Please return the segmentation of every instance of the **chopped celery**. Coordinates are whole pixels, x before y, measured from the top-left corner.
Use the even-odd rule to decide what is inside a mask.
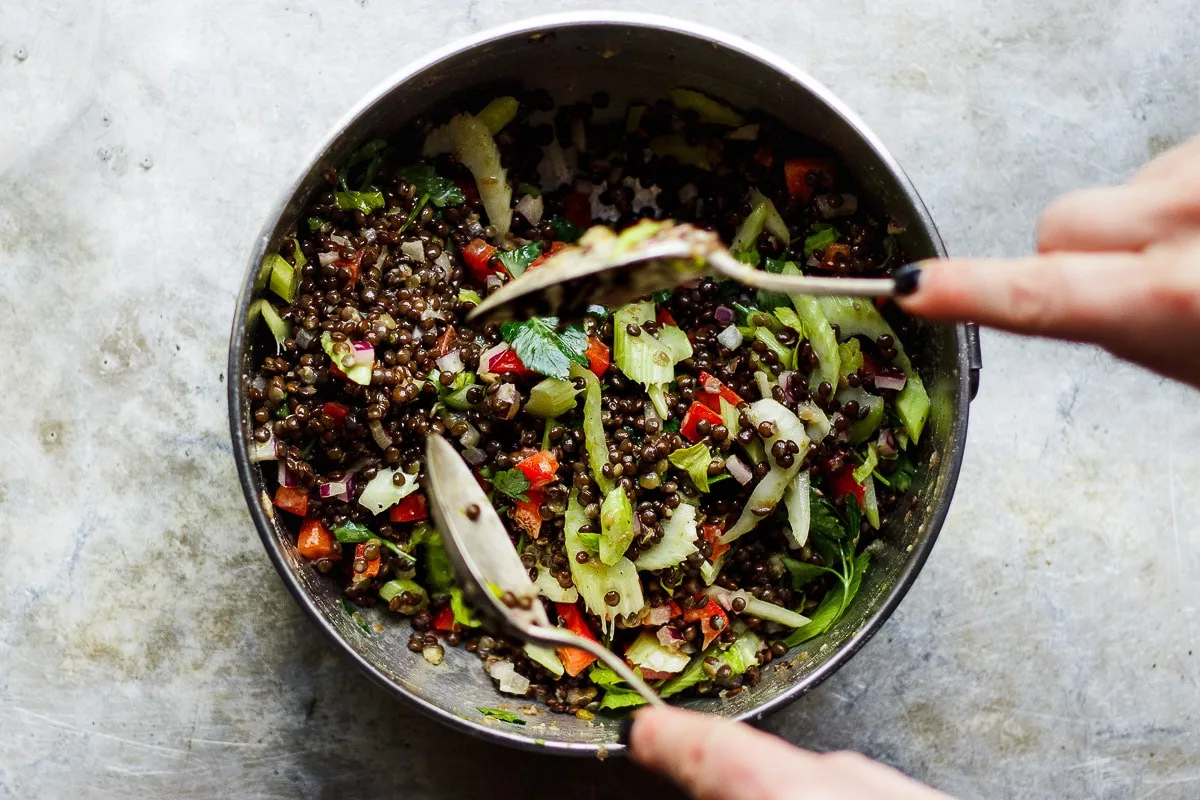
[[[848,387],[837,392],[836,399],[843,405],[852,400],[857,402],[860,407],[867,407],[868,413],[864,418],[854,421],[848,431],[848,437],[852,444],[859,444],[871,438],[879,428],[883,421],[885,415],[884,400],[880,397],[870,393],[860,387]]]
[[[653,301],[625,305],[614,314],[614,333],[613,362],[630,379],[647,385],[668,383],[674,380],[674,360],[671,351],[656,338],[643,330],[636,336],[629,334],[629,326],[640,326],[654,319],[655,313]]]
[[[752,207],[751,211],[736,230],[730,249],[735,256],[743,253],[757,255],[757,241],[763,231],[767,214],[766,204],[761,203]]]
[[[818,299],[812,296],[796,294],[791,296],[792,303],[804,328],[804,333],[818,359],[818,365],[809,375],[809,386],[814,390],[823,382],[829,382],[832,387],[836,388],[840,371],[840,358],[837,339]],[[782,275],[800,275],[800,269],[790,262],[784,269]]]
[[[826,297],[820,299],[821,307],[830,323],[838,325],[841,339],[847,339],[853,336],[861,335],[873,340],[884,334],[892,337],[897,354],[893,362],[902,369],[907,378],[906,384],[895,400],[895,408],[911,440],[917,444],[930,411],[929,396],[919,375],[911,363],[898,337],[879,311],[870,301],[862,298]]]
[[[864,361],[859,340],[854,337],[839,344],[838,349],[840,364],[840,376],[848,376],[858,371],[863,365]]]
[[[296,237],[292,237],[293,249],[293,262],[297,270],[302,270],[308,261],[303,252]]]
[[[260,315],[278,344],[281,348],[291,333],[290,324],[282,319],[275,308],[264,299],[260,298],[252,303],[248,311],[248,319],[251,323]]]
[[[833,427],[831,421],[822,409],[810,401],[798,404],[797,413],[798,418],[804,423],[806,431],[810,440],[818,442],[823,441],[829,434]]]
[[[543,430],[542,446],[541,450],[546,451],[551,449],[550,434],[551,430],[557,425],[557,419],[552,417],[546,419]]]
[[[611,490],[614,483],[612,477],[605,477],[602,472],[602,467],[609,462],[609,458],[602,419],[602,395],[598,378],[588,369],[573,364],[571,368],[571,377],[581,377],[585,382],[585,389],[583,425],[587,455],[592,476],[602,492],[606,493]]]
[[[270,265],[269,284],[270,289],[283,300],[289,304],[295,302],[301,276],[301,271],[290,264],[281,256],[277,253],[272,253],[264,259],[264,271]]]
[[[367,483],[358,500],[359,504],[368,509],[374,514],[379,514],[418,490],[418,473],[401,473],[404,477],[403,485],[397,486],[393,476],[398,471],[388,468],[383,468],[378,470],[375,477]]]
[[[512,216],[511,199],[512,191],[507,181],[507,170],[502,166],[500,153],[486,124],[477,118],[467,114],[462,114],[452,118],[447,124],[429,133],[422,154],[427,157],[448,151],[472,173],[489,221],[495,228],[499,237],[509,232]]]
[[[514,96],[503,96],[494,99],[475,116],[487,127],[489,133],[494,136],[498,133],[514,119],[519,109],[519,102]]]
[[[602,632],[609,635],[615,628],[615,617],[639,614],[645,602],[637,570],[633,563],[624,557],[619,558],[614,565],[605,565],[592,558],[585,563],[580,563],[578,557],[579,552],[586,552],[580,538],[580,528],[587,523],[588,519],[578,501],[578,490],[573,490],[569,498],[565,521],[564,540],[570,569],[575,586],[587,609],[601,619]],[[616,591],[620,598],[616,606],[609,606],[604,600],[609,591]]]
[[[826,249],[837,242],[838,236],[838,231],[833,225],[826,223],[815,223],[811,229],[812,233],[805,239],[804,253],[806,258],[812,257],[818,252]]]
[[[698,442],[690,447],[679,449],[671,453],[668,457],[670,463],[688,473],[697,489],[703,492],[709,492],[709,478],[707,470],[712,462],[712,455],[707,445],[702,442]]]
[[[718,645],[714,644],[694,658],[683,672],[666,682],[659,690],[660,696],[666,698],[690,688],[706,678],[703,667],[705,659],[712,657],[722,664],[727,664],[734,675],[741,675],[750,667],[758,664],[758,654],[762,647],[763,641],[751,631],[744,630],[727,650],[721,650]]]
[[[460,288],[458,294],[458,301],[464,303],[471,303],[475,305],[478,305],[482,303],[482,298],[476,290],[468,288]]]
[[[664,524],[663,539],[640,553],[634,563],[639,570],[658,570],[676,566],[698,550],[695,542],[697,537],[696,510],[694,506],[682,502],[673,512],[671,517]]]
[[[667,325],[659,328],[657,338],[669,351],[674,362],[677,363],[691,357],[693,353],[693,347],[686,334],[679,327]]]
[[[402,602],[400,608],[396,609],[399,613],[412,614],[428,606],[428,595],[424,587],[412,580],[404,579],[394,579],[386,582],[379,589],[378,595],[384,602],[390,604],[396,597],[401,597],[406,593],[415,598],[414,602],[405,604]]]
[[[451,608],[455,622],[466,627],[479,627],[481,623],[475,615],[472,610],[467,607],[463,598],[461,589],[457,587],[452,587],[449,591]]]
[[[701,564],[700,570],[700,574],[706,585],[712,585],[718,576],[724,562],[725,557],[723,554],[715,563],[706,561]]]
[[[874,444],[869,444],[867,450],[867,454],[863,463],[854,469],[853,474],[854,480],[861,485],[865,484],[867,480],[878,466],[879,462],[878,453]]]
[[[465,372],[459,374],[467,378],[462,381],[462,385],[455,388],[440,399],[447,407],[460,411],[466,411],[473,407],[471,403],[468,399],[468,392],[475,382],[475,375],[471,372]]]
[[[708,146],[704,144],[689,145],[683,136],[677,133],[673,133],[654,137],[649,144],[651,151],[660,158],[673,157],[682,165],[695,167],[708,171],[713,169],[717,154]]]
[[[745,124],[745,119],[742,115],[725,105],[700,92],[682,88],[674,88],[667,91],[668,98],[675,107],[680,110],[692,110],[697,112],[702,122],[737,127]]]
[[[756,327],[755,332],[755,339],[763,343],[778,359],[780,364],[786,369],[790,370],[795,368],[795,350],[784,346],[772,332],[766,327]]]
[[[540,594],[552,602],[575,603],[578,599],[578,591],[573,587],[564,589],[548,568],[540,567],[538,571],[538,576],[534,583]]]
[[[805,329],[799,317],[792,306],[781,306],[775,308],[773,312],[777,319],[784,325],[792,329],[801,335],[805,335]]]
[[[545,378],[533,387],[530,391],[529,398],[524,406],[524,410],[533,415],[544,419],[559,416],[574,408],[577,403],[577,395],[580,390],[576,388],[572,381],[555,378]]]
[[[758,653],[763,649],[763,641],[753,632],[749,630],[743,630],[732,645],[724,653],[721,660],[730,666],[734,673],[739,675],[744,673],[749,667],[758,665],[759,661]]]
[[[758,188],[753,188],[748,199],[752,208],[762,205],[765,209],[764,224],[764,229],[780,240],[786,248],[791,242],[791,237],[785,222],[772,201],[763,194]]]
[[[661,418],[669,419],[670,415],[670,411],[665,394],[666,383],[655,383],[649,385],[647,388],[648,395],[655,410]]]
[[[656,672],[677,673],[685,669],[690,661],[690,657],[676,649],[665,646],[659,642],[656,634],[648,630],[644,630],[626,650],[625,659],[635,667]]]
[[[645,705],[647,701],[635,690],[626,688],[614,687],[606,690],[600,702],[599,709],[615,710]]]
[[[631,543],[634,535],[633,518],[633,507],[623,486],[619,484],[605,495],[600,508],[601,534],[599,545],[600,560],[606,565],[611,566],[621,559]]]
[[[453,586],[454,580],[453,572],[440,533],[432,529],[424,541],[424,550],[425,580],[434,592],[447,591]]]
[[[809,618],[781,606],[759,599],[752,594],[743,590],[731,591],[721,587],[713,586],[705,590],[705,594],[717,600],[722,607],[728,610],[734,599],[741,599],[745,605],[744,614],[766,621],[774,622],[792,628],[799,628],[809,623]]]
[[[361,363],[357,362],[347,367],[342,362],[342,357],[353,351],[347,348],[344,353],[327,330],[321,335],[320,342],[325,353],[337,367],[343,371],[350,380],[361,385],[369,385],[372,377],[372,365],[368,363]]]
[[[811,483],[809,471],[802,468],[795,476],[785,492],[784,501],[788,514],[790,528],[785,529],[790,546],[794,549],[802,548],[806,543],[809,535],[811,523],[811,500],[810,495]]]
[[[553,648],[543,645],[536,644],[531,642],[526,642],[523,647],[525,653],[531,660],[547,669],[556,677],[562,677],[565,671],[564,666]]]
[[[878,530],[881,525],[881,519],[877,496],[875,489],[875,481],[872,475],[868,474],[864,484],[864,492],[863,515],[874,529]]]
[[[764,446],[768,453],[771,470],[755,487],[735,524],[726,531],[720,540],[728,544],[754,529],[763,518],[768,517],[782,499],[786,489],[799,470],[808,446],[808,439],[802,423],[791,411],[775,400],[763,399],[749,405],[748,413],[755,428],[767,421],[774,427],[774,434],[768,438]],[[800,448],[789,467],[780,466],[770,451],[776,441],[793,441]]]
[[[722,397],[720,401],[722,423],[729,432],[729,436],[732,440],[740,429],[740,416],[736,407]],[[754,437],[749,444],[741,445],[754,466],[766,460],[766,454],[761,439]]]
[[[754,374],[754,378],[762,399],[769,399],[773,397],[773,384],[769,375],[760,368]]]

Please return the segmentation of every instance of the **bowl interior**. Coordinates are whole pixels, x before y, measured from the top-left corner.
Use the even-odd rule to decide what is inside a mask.
[[[506,82],[550,90],[559,103],[585,98],[601,88],[612,96],[611,113],[619,113],[632,100],[654,100],[676,85],[700,89],[743,109],[766,109],[789,127],[830,146],[855,176],[877,209],[908,226],[901,238],[906,253],[915,259],[943,254],[935,229],[907,180],[874,139],[822,86],[750,47],[699,29],[645,17],[615,17],[604,21],[562,17],[528,23],[477,39],[475,46],[436,57],[401,75],[354,113],[321,150],[268,225],[248,272],[234,333],[230,374],[242,377],[231,384],[235,451],[257,526],[286,583],[323,628],[376,679],[418,707],[471,731],[525,746],[584,753],[615,745],[619,719],[601,717],[589,723],[562,715],[523,713],[529,723],[521,728],[482,717],[477,707],[528,708],[530,703],[499,695],[474,655],[448,647],[444,664],[435,668],[407,649],[408,625],[389,615],[365,611],[365,628],[348,614],[335,583],[320,576],[296,554],[291,538],[273,518],[259,467],[248,464],[243,443],[249,423],[245,387],[255,339],[244,327],[254,274],[268,246],[286,236],[323,170],[369,139],[387,134],[411,118],[483,84]],[[761,683],[729,699],[691,699],[684,704],[695,709],[743,718],[756,716],[808,689],[848,657],[890,613],[921,566],[941,524],[958,469],[965,432],[967,403],[963,330],[949,327],[924,329],[915,350],[934,403],[931,420],[918,452],[918,463],[929,465],[876,547],[873,563],[851,608],[834,628],[763,669]]]

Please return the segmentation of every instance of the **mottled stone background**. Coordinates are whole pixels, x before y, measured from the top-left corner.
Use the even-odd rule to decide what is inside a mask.
[[[235,480],[224,411],[226,337],[244,261],[266,209],[315,143],[359,96],[406,61],[454,37],[538,11],[587,7],[572,0],[532,6],[507,0],[323,0],[136,2],[129,0],[0,2],[0,333],[6,346],[0,413],[0,797],[563,797],[671,796],[628,764],[555,760],[481,745],[412,714],[338,659],[292,603],[260,548]],[[1200,396],[1086,348],[984,334],[985,371],[956,502],[936,550],[908,599],[878,637],[831,681],[766,723],[769,729],[810,748],[858,748],[962,797],[1184,798],[1200,795],[1198,607],[1200,562]],[[829,0],[669,3],[662,0],[609,0],[610,7],[675,13],[733,31],[806,66],[876,127],[922,191],[953,253],[1014,254],[1029,250],[1038,209],[1062,190],[1123,179],[1148,158],[1200,129],[1200,7],[1191,0]]]

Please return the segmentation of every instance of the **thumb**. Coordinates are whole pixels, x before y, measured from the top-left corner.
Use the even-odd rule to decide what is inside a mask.
[[[904,269],[915,278],[915,291],[896,300],[905,311],[935,321],[951,322],[968,320],[1009,331],[1071,340],[1104,341],[1112,330],[1126,323],[1132,311],[1130,300],[1142,294],[1132,284],[1145,274],[1140,267],[1142,256],[1132,253],[1075,253],[1058,252],[1025,258],[1009,259],[952,259],[924,261]]]

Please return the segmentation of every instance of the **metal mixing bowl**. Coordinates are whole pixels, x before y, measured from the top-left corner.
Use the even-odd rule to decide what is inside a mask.
[[[271,559],[298,602],[341,651],[384,688],[413,707],[469,733],[516,746],[579,754],[617,751],[618,719],[603,716],[587,722],[563,715],[526,715],[530,724],[520,728],[483,717],[476,708],[528,706],[498,694],[474,654],[448,647],[444,664],[435,668],[407,649],[408,624],[367,611],[368,622],[379,620],[383,630],[366,632],[344,611],[337,583],[322,576],[297,555],[291,538],[274,517],[259,466],[249,463],[247,447],[251,426],[246,390],[257,337],[246,326],[254,279],[263,257],[285,237],[326,167],[335,164],[363,143],[473,87],[505,80],[550,91],[560,103],[588,97],[599,88],[609,92],[617,109],[633,99],[653,99],[680,85],[699,89],[742,108],[768,110],[789,127],[833,147],[879,210],[908,226],[901,239],[905,252],[915,258],[945,255],[938,235],[916,191],[873,133],[830,92],[804,72],[757,47],[717,31],[665,18],[641,15],[584,13],[542,17],[495,29],[440,50],[391,77],[342,120],[273,208],[248,264],[234,320],[229,361],[229,398],[233,447],[250,512]],[[686,707],[751,720],[798,697],[842,665],[887,620],[920,570],[945,518],[962,459],[971,396],[979,365],[975,332],[961,326],[929,328],[915,350],[933,400],[933,414],[918,452],[925,471],[886,529],[860,591],[846,615],[829,632],[767,666],[758,685],[729,699],[688,699]]]

